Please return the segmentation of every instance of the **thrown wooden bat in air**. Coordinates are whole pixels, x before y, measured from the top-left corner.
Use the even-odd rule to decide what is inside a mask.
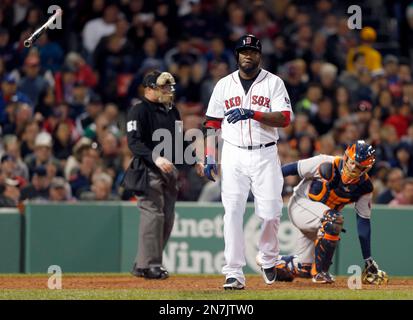
[[[39,28],[28,38],[24,41],[24,46],[29,48],[45,31],[54,21],[55,19],[63,14],[63,11],[60,9],[58,9],[54,15],[50,17],[46,23],[45,23]]]

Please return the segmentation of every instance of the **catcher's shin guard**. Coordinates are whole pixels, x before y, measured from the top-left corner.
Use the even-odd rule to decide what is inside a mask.
[[[311,272],[313,276],[321,272],[328,272],[329,268],[332,263],[332,259],[337,245],[339,240],[340,240],[339,235],[343,228],[344,219],[342,215],[338,211],[334,210],[329,210],[324,213],[322,220],[321,218],[322,226],[320,230],[319,236],[315,243],[315,257]]]

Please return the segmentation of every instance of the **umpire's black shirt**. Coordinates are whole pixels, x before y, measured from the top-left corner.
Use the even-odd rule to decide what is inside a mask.
[[[169,131],[172,137],[172,154],[173,158],[168,160],[174,163],[175,153],[175,122],[181,120],[179,113],[175,106],[168,108],[163,105],[163,104],[152,102],[142,97],[142,101],[130,108],[127,115],[127,139],[129,148],[135,157],[141,157],[146,165],[153,167],[156,167],[152,158],[152,152],[156,145],[163,141],[153,141],[152,137],[155,130],[160,129],[165,129]],[[159,156],[165,156],[162,152]]]

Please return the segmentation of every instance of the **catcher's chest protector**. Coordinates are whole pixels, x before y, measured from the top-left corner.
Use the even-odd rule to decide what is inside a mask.
[[[338,157],[331,163],[325,163],[321,164],[319,170],[321,175],[325,179],[318,178],[313,180],[310,186],[308,195],[311,200],[321,202],[325,204],[332,209],[336,210],[340,210],[348,203],[356,202],[360,197],[373,191],[373,186],[367,174],[361,177],[357,183],[351,184],[344,184],[341,179],[341,174],[340,174],[343,164],[342,158]]]

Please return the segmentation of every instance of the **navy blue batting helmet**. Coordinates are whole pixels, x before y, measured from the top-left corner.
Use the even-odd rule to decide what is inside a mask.
[[[241,37],[237,42],[235,49],[235,54],[238,61],[238,53],[244,50],[254,50],[260,53],[261,53],[262,47],[260,40],[258,38],[251,34],[246,34]]]

